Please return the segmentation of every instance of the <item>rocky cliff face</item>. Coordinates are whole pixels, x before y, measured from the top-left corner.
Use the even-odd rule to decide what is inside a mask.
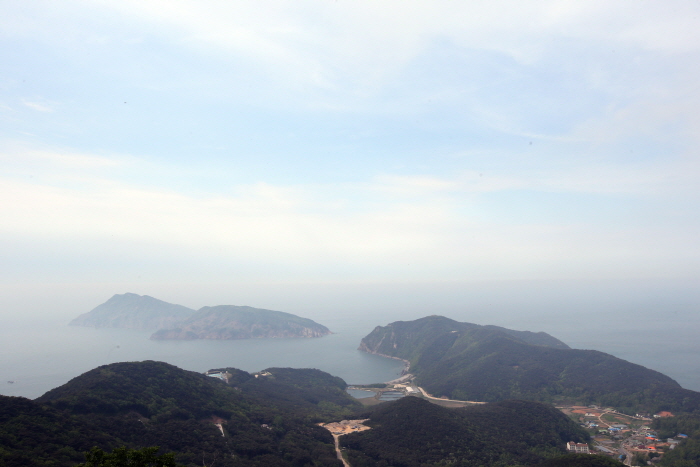
[[[183,306],[165,302],[146,295],[142,296],[132,293],[116,294],[106,302],[72,320],[69,324],[77,326],[86,326],[100,328],[122,328],[146,330],[153,330],[171,327],[176,324],[183,321],[193,314],[195,310]]]
[[[311,320],[287,313],[277,311],[260,309],[244,306],[229,306],[203,307],[189,318],[172,329],[162,329],[154,333],[150,338],[155,340],[172,339],[184,340],[201,339],[239,339],[262,338],[306,338],[319,337],[332,333],[327,328]]]

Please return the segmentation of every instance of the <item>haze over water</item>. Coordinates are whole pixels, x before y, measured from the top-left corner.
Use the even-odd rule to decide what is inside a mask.
[[[202,372],[215,367],[230,366],[253,372],[270,367],[317,368],[342,378],[351,384],[382,382],[395,378],[404,367],[400,362],[357,351],[360,340],[376,326],[399,320],[410,320],[433,314],[440,314],[459,321],[498,325],[518,330],[545,331],[575,348],[600,350],[666,374],[688,389],[700,390],[700,344],[696,336],[700,328],[699,295],[692,285],[654,281],[568,283],[564,282],[483,282],[478,283],[417,285],[411,284],[280,285],[235,291],[211,288],[200,293],[210,298],[201,304],[202,296],[184,296],[162,290],[137,292],[193,307],[218,304],[242,304],[291,312],[314,320],[329,327],[335,334],[316,339],[274,339],[223,341],[149,341],[150,332],[116,329],[97,329],[66,326],[69,320],[106,300],[111,295],[103,296],[87,306],[82,302],[96,294],[56,296],[53,303],[62,318],[21,318],[22,306],[5,300],[4,309],[17,312],[14,317],[4,314],[0,328],[0,394],[17,395],[33,398],[99,365],[121,361],[161,360],[189,370]],[[26,297],[26,310],[48,308],[48,303]]]
[[[97,365],[122,360],[161,359],[198,372],[226,364],[253,371],[274,365],[315,366],[355,383],[391,379],[397,363],[358,353],[359,340],[376,326],[437,313],[461,321],[548,332],[573,347],[598,349],[666,373],[688,388],[700,389],[699,311],[700,239],[700,2],[584,2],[538,1],[430,2],[309,0],[304,2],[184,0],[172,2],[62,0],[56,9],[41,1],[3,0],[0,22],[0,294],[0,392],[35,396]],[[138,293],[196,309],[208,305],[245,305],[293,313],[316,320],[338,334],[311,341],[149,342],[145,333],[67,328],[66,323],[118,293]]]

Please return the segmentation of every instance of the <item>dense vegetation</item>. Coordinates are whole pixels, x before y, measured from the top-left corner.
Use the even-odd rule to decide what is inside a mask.
[[[133,448],[159,445],[164,453],[174,452],[178,463],[189,465],[246,466],[338,466],[331,435],[313,422],[324,416],[335,416],[356,406],[357,402],[343,391],[345,382],[317,370],[270,369],[274,379],[257,381],[252,375],[235,369],[236,376],[245,383],[239,388],[227,385],[222,381],[159,362],[136,362],[107,365],[94,369],[33,401],[22,398],[0,397],[0,465],[43,465],[68,466],[84,460],[83,453],[95,445],[107,451],[120,446]],[[306,386],[315,399],[302,398]],[[255,392],[256,387],[268,390]],[[333,386],[324,389],[326,382]],[[327,393],[331,400],[323,399]]]
[[[619,461],[603,455],[577,454],[567,454],[567,455],[551,459],[531,467],[621,467],[625,465]]]
[[[373,429],[341,437],[341,443],[347,453],[353,467],[382,467],[386,466],[403,467],[443,465],[476,466],[511,466],[535,464],[546,458],[565,455],[565,442],[570,441],[588,441],[588,434],[568,418],[552,407],[533,402],[519,401],[505,401],[493,404],[456,409],[447,409],[415,397],[407,397],[397,401],[379,405],[359,417],[371,419],[365,423]]]
[[[165,302],[146,295],[139,295],[131,293],[113,295],[109,300],[90,311],[79,316],[70,322],[70,325],[95,327],[100,328],[122,328],[150,330],[168,327],[189,317],[195,310],[183,306]]]
[[[379,325],[368,335],[362,339],[360,349],[372,352],[401,358],[412,362],[425,353],[428,348],[434,345],[438,337],[444,337],[450,334],[458,334],[470,330],[482,330],[500,332],[526,344],[546,346],[555,348],[568,349],[566,344],[543,332],[516,331],[496,326],[481,326],[476,324],[459,322],[442,316],[434,315],[412,321],[398,321],[383,327]],[[456,336],[448,336],[452,338]]]
[[[17,397],[0,396],[0,466],[71,465],[83,460],[83,453],[95,445],[110,447],[117,445],[118,440],[113,436],[98,430],[90,423],[25,398]]]
[[[328,328],[310,319],[304,318],[285,312],[255,308],[247,306],[219,305],[221,306],[203,307],[182,322],[177,323],[177,327],[157,330],[150,339],[235,339],[268,338],[320,337],[332,333]]]
[[[80,326],[139,329],[156,331],[150,338],[157,339],[237,339],[278,337],[318,337],[332,333],[327,328],[311,320],[288,313],[245,306],[224,305],[209,307],[203,307],[197,311],[183,306],[169,303],[144,295],[127,293],[114,295],[106,302],[72,320],[70,324]]]
[[[362,407],[360,403],[346,392],[347,385],[342,379],[319,370],[313,369],[271,368],[261,372],[261,376],[256,378],[239,370],[228,368],[224,370],[233,375],[229,380],[229,384],[241,390],[245,393],[275,401],[276,406],[291,411],[304,413],[308,419],[314,422],[326,421],[346,417]]]
[[[361,349],[376,353],[402,358],[410,361],[412,373],[416,375],[416,382],[432,394],[462,400],[496,401],[514,398],[549,402],[568,400],[582,403],[612,406],[627,412],[668,410],[690,412],[700,410],[700,393],[684,389],[675,381],[660,373],[598,351],[563,348],[557,345],[548,345],[549,339],[537,333],[524,334],[501,328],[460,323],[437,315],[409,322],[396,322],[384,327],[379,327],[362,340]]]
[[[138,449],[129,449],[122,446],[109,453],[104,452],[102,449],[95,447],[86,453],[86,462],[75,467],[178,467],[175,461],[175,457],[174,453],[162,454],[158,454],[159,447],[149,447]]]
[[[665,467],[695,467],[700,466],[700,437],[696,436],[685,441],[678,446],[676,448],[665,453],[658,465]]]
[[[673,437],[682,434],[689,436],[689,438],[680,443],[676,448],[665,453],[658,465],[665,467],[695,467],[700,466],[700,417],[696,415],[685,414],[681,414],[673,417],[658,418],[653,421],[652,426],[657,432],[660,439]]]

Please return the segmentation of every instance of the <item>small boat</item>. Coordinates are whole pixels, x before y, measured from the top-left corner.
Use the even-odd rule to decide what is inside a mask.
[[[12,381],[7,381],[8,384],[13,384],[16,382]]]

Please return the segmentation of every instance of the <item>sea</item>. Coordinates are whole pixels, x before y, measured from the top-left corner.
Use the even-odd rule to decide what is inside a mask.
[[[148,339],[152,332],[123,329],[98,329],[85,327],[69,326],[64,322],[29,325],[18,323],[4,327],[0,333],[0,351],[3,359],[0,368],[0,394],[35,398],[81,374],[101,365],[118,362],[152,360],[166,362],[187,370],[202,372],[215,368],[232,367],[251,372],[255,372],[274,367],[316,368],[341,377],[350,384],[366,384],[389,381],[398,377],[405,366],[403,362],[374,355],[357,350],[362,335],[344,330],[320,338],[168,341]]]
[[[33,319],[18,313],[10,319],[0,317],[0,394],[35,398],[98,366],[117,362],[150,360],[163,361],[191,371],[204,372],[212,368],[233,367],[252,372],[274,367],[316,368],[342,378],[349,384],[369,384],[389,381],[399,376],[405,365],[400,361],[369,354],[358,350],[361,339],[377,326],[400,320],[410,320],[433,314],[439,314],[459,321],[503,326],[511,329],[547,332],[573,348],[598,350],[666,374],[688,389],[700,391],[700,300],[697,294],[669,295],[672,291],[649,293],[649,288],[637,288],[624,294],[600,293],[600,287],[589,294],[535,294],[521,287],[507,296],[498,295],[505,289],[490,289],[481,294],[472,289],[467,295],[435,291],[417,298],[395,293],[396,300],[368,300],[345,306],[335,305],[333,313],[326,311],[325,304],[308,307],[308,313],[292,309],[276,308],[310,318],[329,327],[335,334],[313,339],[279,339],[154,341],[149,339],[150,332],[125,329],[98,329],[68,325],[69,319]],[[88,310],[78,310],[75,316]]]

